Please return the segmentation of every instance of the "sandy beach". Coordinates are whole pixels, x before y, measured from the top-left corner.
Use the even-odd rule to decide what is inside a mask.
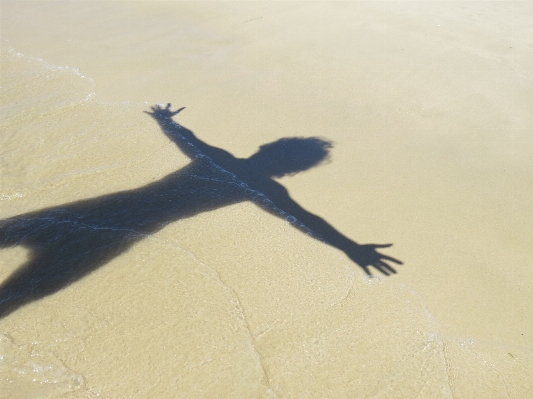
[[[509,1],[345,2],[1,1],[0,260],[0,398],[529,398],[533,389],[533,137],[533,3]],[[328,154],[315,162],[305,161],[304,147],[295,147],[306,167],[275,173],[292,157],[281,151],[271,163],[258,161],[266,144],[293,137],[310,138]]]

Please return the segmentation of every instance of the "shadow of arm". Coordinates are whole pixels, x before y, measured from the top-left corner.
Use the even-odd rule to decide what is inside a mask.
[[[269,206],[267,201],[259,202],[259,205],[270,213],[283,218],[296,228],[308,234],[314,238],[324,242],[342,251],[354,262],[364,270],[367,275],[371,276],[370,267],[373,267],[383,274],[388,275],[396,273],[396,271],[389,263],[394,263],[400,265],[402,262],[392,257],[381,254],[376,250],[389,247],[393,244],[378,245],[380,244],[359,244],[345,236],[322,218],[306,210],[291,198],[287,190],[275,181],[269,181],[268,185],[263,192],[267,195],[275,207]]]
[[[192,159],[207,156],[216,162],[220,161],[224,158],[229,157],[234,158],[231,154],[219,148],[210,145],[199,139],[193,132],[174,121],[172,117],[182,111],[186,107],[183,107],[175,111],[171,111],[171,105],[170,103],[164,108],[159,105],[151,106],[152,112],[144,112],[151,116],[157,121],[165,135],[178,146],[179,149],[187,156]]]

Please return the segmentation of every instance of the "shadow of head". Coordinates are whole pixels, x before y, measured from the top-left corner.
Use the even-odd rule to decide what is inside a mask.
[[[258,174],[264,177],[281,177],[287,175],[293,175],[311,168],[329,160],[329,151],[333,146],[332,142],[316,137],[305,138],[299,137],[281,138],[274,142],[262,145],[257,153],[248,158],[248,165],[254,173]]]

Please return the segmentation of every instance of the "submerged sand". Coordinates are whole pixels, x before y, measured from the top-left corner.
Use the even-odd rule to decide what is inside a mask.
[[[330,163],[279,180],[298,203],[359,243],[394,243],[381,252],[404,261],[395,275],[370,278],[341,252],[297,230],[289,222],[245,201],[172,223],[77,282],[41,300],[28,304],[0,320],[0,398],[238,397],[357,398],[527,398],[533,390],[533,267],[533,187],[531,127],[533,123],[531,3],[513,2],[30,2],[1,2],[2,45],[1,84],[2,133],[0,137],[0,219],[144,186],[186,166],[190,161],[144,112],[156,102],[188,107],[176,119],[208,143],[245,159],[261,145],[288,136],[321,136],[334,142]],[[0,250],[0,281],[4,280],[32,255],[20,245]]]

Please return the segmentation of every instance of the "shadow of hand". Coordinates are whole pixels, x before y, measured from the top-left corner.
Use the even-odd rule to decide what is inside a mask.
[[[150,115],[155,118],[170,118],[175,115],[182,111],[186,107],[183,107],[175,111],[171,111],[171,105],[169,102],[165,108],[158,104],[150,107],[152,111],[152,112],[143,111],[146,113]]]
[[[373,267],[383,274],[386,275],[395,274],[397,271],[386,262],[392,262],[400,265],[404,263],[392,257],[378,253],[377,249],[390,247],[393,244],[370,244],[360,245],[353,242],[344,251],[347,256],[364,270],[368,276],[372,276],[372,274],[368,267]]]

